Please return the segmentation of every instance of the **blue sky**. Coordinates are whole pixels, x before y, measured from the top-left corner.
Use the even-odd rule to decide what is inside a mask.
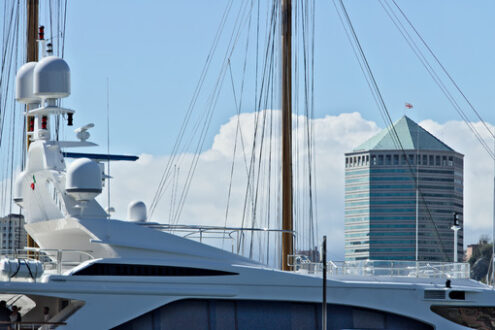
[[[72,96],[65,102],[77,110],[76,125],[92,121],[96,123],[93,138],[103,144],[106,139],[106,78],[110,80],[111,136],[111,148],[114,152],[164,154],[170,151],[214,36],[219,21],[228,1],[74,1],[69,3],[67,16],[66,57],[72,69]],[[492,92],[495,88],[495,69],[493,63],[493,43],[495,31],[491,14],[495,11],[493,1],[460,1],[456,0],[432,1],[417,0],[398,2],[484,118],[490,122],[494,121]],[[393,118],[397,120],[404,112],[403,102],[412,102],[416,108],[410,114],[415,120],[430,119],[442,122],[459,118],[397,32],[377,1],[345,1],[349,11]],[[316,0],[316,66],[315,111],[316,117],[355,111],[383,126],[383,122],[375,106],[341,26],[331,1]],[[229,85],[218,105],[209,134],[209,143],[221,126],[235,113]],[[242,111],[253,111],[247,105]],[[241,2],[234,1],[234,7]]]

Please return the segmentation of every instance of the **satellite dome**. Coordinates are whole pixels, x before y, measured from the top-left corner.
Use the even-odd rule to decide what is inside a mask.
[[[128,217],[127,215],[128,220],[132,221],[141,222],[145,222],[147,219],[147,212],[145,203],[141,201],[134,201],[129,204],[128,209]]]
[[[65,189],[68,194],[78,201],[86,201],[94,198],[102,192],[102,175],[100,167],[97,163],[87,158],[80,158],[70,164],[67,170],[67,173]]]
[[[33,79],[34,69],[37,63],[38,62],[28,62],[23,65],[18,71],[16,77],[16,95],[15,97],[17,101],[23,104],[28,104],[41,103],[40,98],[33,93]]]
[[[62,98],[70,95],[70,69],[67,63],[62,59],[55,56],[49,56],[44,58],[36,64],[34,71],[34,79],[33,90],[35,95],[45,98]]]

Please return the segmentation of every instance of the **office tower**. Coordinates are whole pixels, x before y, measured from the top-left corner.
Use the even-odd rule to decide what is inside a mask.
[[[452,261],[454,257],[454,232],[451,228],[456,214],[461,228],[458,233],[458,260],[462,259],[463,253],[463,156],[422,128],[409,118],[404,116],[390,127],[377,134],[351,152],[345,154],[345,260],[413,260]]]

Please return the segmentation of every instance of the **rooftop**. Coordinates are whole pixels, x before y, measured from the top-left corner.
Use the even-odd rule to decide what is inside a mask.
[[[430,133],[424,129],[415,122],[406,116],[403,116],[391,126],[383,130],[353,150],[355,151],[376,150],[400,150],[402,144],[402,149],[407,150],[418,150],[441,151],[455,151]]]

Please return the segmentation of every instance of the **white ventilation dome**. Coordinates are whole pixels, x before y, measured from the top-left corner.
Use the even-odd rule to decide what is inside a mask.
[[[17,176],[15,182],[13,195],[13,199],[16,204],[21,207],[23,206],[23,190],[25,182],[26,174],[26,172],[20,172]]]
[[[80,158],[70,164],[68,168],[67,173],[65,189],[68,194],[78,201],[86,201],[94,198],[102,192],[102,176],[100,167],[97,163],[87,158]]]
[[[34,79],[33,90],[35,95],[45,98],[62,98],[70,95],[70,69],[67,63],[62,59],[55,56],[49,56],[44,58],[36,64],[34,71]]]
[[[34,70],[37,62],[28,62],[22,66],[18,71],[16,77],[16,95],[15,97],[17,101],[23,104],[32,104],[41,103],[40,98],[33,93],[33,80]]]
[[[128,217],[127,215],[128,220],[132,221],[141,222],[145,222],[147,219],[147,212],[145,203],[141,201],[134,201],[129,204],[128,209]]]

